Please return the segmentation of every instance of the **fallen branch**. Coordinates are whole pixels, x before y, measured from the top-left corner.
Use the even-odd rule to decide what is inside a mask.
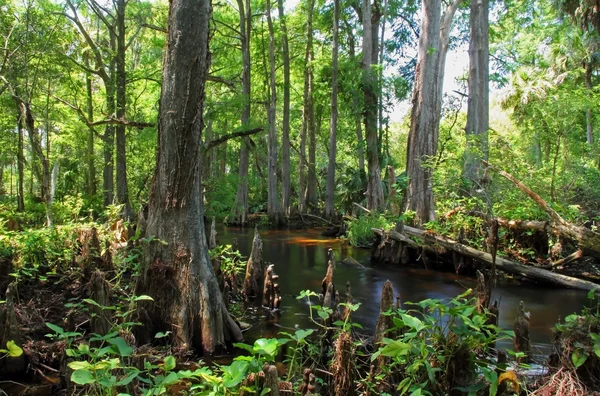
[[[518,188],[526,194],[539,206],[544,210],[551,219],[550,226],[555,235],[564,236],[577,242],[580,248],[587,255],[600,259],[600,234],[583,227],[572,224],[566,221],[553,209],[549,205],[543,198],[513,176],[505,171],[497,169],[491,165],[486,161],[482,161],[486,166],[513,183]]]
[[[353,202],[353,205],[364,211],[365,211],[365,212],[370,214],[371,212],[372,211],[368,209],[361,205],[357,203]]]
[[[556,261],[552,263],[552,267],[555,267],[562,266],[577,260],[583,257],[583,251],[581,250],[577,250],[577,251],[573,253],[562,259]]]
[[[519,264],[497,256],[496,261],[496,268],[511,274],[520,276],[543,283],[556,285],[561,287],[585,290],[593,290],[600,289],[600,285],[595,283],[556,273],[543,269]],[[477,260],[486,266],[492,268],[492,258],[490,254],[464,245],[456,241],[436,235],[431,234],[425,231],[416,228],[405,226],[405,230],[406,234],[421,238],[426,242],[430,244],[438,245],[446,249],[457,252],[463,255]],[[388,231],[387,234],[391,239],[406,243],[406,236],[398,237],[398,233]],[[424,246],[416,244],[421,248]]]

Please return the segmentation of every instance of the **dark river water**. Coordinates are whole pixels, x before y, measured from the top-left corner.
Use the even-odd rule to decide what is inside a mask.
[[[305,300],[297,300],[296,296],[303,290],[309,289],[318,293],[327,268],[327,249],[333,248],[338,265],[334,277],[336,287],[342,295],[346,281],[350,281],[355,302],[360,302],[361,306],[353,315],[353,320],[360,323],[366,333],[374,329],[379,311],[379,302],[383,285],[388,278],[394,286],[395,295],[400,295],[402,303],[407,301],[416,302],[429,298],[448,300],[475,286],[474,279],[448,272],[430,271],[420,267],[375,266],[370,262],[370,250],[354,248],[337,240],[320,236],[321,230],[260,230],[263,243],[263,261],[275,264],[275,272],[280,275],[279,282],[282,296],[281,309],[278,321],[263,321],[255,324],[247,334],[248,338],[271,337],[282,331],[290,331],[296,327],[305,328],[316,327],[308,320],[309,306]],[[531,324],[530,337],[532,341],[534,354],[547,356],[551,351],[552,327],[559,319],[582,309],[588,302],[584,291],[547,287],[507,280],[499,280],[491,300],[501,298],[499,327],[512,330],[516,311],[519,301],[524,301],[526,311],[531,311]],[[226,228],[218,227],[219,243],[228,245],[236,238],[240,252],[247,258],[250,253],[254,229]],[[356,268],[338,263],[349,255],[363,264],[366,268]],[[512,341],[502,342],[499,347],[512,349]]]

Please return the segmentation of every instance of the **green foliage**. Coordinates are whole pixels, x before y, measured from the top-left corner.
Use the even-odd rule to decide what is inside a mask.
[[[449,394],[454,387],[461,386],[460,390],[466,392],[480,391],[488,382],[493,386],[497,381],[494,370],[493,358],[487,351],[498,339],[511,337],[511,332],[502,331],[496,326],[487,324],[487,313],[480,314],[475,310],[474,299],[468,297],[473,292],[470,290],[446,303],[436,299],[430,299],[415,303],[406,303],[416,308],[408,310],[402,309],[385,313],[392,317],[394,326],[388,330],[379,348],[371,357],[372,361],[385,357],[389,363],[385,364],[385,375],[401,373],[397,388],[398,394]],[[478,372],[483,373],[485,381],[476,378]]]
[[[238,250],[233,250],[232,245],[218,245],[215,249],[208,251],[212,260],[219,260],[222,273],[226,277],[232,274],[238,275],[244,272],[246,267],[244,260],[244,258]]]
[[[356,220],[348,223],[348,229],[347,233],[349,242],[354,246],[363,247],[371,247],[372,244],[375,238],[372,228],[387,229],[393,226],[393,223],[387,219],[383,214],[368,214],[360,217]]]
[[[0,359],[4,358],[5,357],[17,357],[22,356],[23,352],[22,348],[17,345],[14,341],[10,340],[6,342],[6,349],[0,349],[0,354],[4,354]]]

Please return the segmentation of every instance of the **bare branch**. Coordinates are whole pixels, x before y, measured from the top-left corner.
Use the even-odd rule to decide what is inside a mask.
[[[151,24],[145,23],[141,25],[141,26],[167,34],[168,32],[168,30],[166,28]]]
[[[241,32],[237,29],[231,25],[219,20],[213,18],[214,22],[223,26],[229,29],[238,35],[237,39],[239,39],[241,36]],[[233,37],[231,36],[226,36],[229,37]]]
[[[249,136],[255,134],[264,130],[264,126],[260,126],[252,129],[236,131],[222,136],[216,139],[212,140],[205,145],[204,151],[207,151],[233,138]]]
[[[124,125],[128,127],[135,127],[141,129],[150,127],[154,127],[155,125],[154,123],[142,122],[130,121],[125,119],[121,119],[113,117],[104,120],[95,121],[88,124],[89,126],[110,125]]]
[[[207,76],[207,81],[215,82],[223,84],[227,86],[233,90],[235,90],[236,86],[236,85],[235,81],[231,80],[224,79],[224,78],[212,75]]]

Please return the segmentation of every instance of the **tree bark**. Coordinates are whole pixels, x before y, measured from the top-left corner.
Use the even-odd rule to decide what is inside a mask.
[[[196,348],[211,354],[219,344],[229,340],[241,341],[242,337],[240,329],[227,312],[209,257],[203,215],[201,168],[203,116],[205,85],[210,62],[210,53],[208,48],[211,14],[210,0],[171,0],[169,14],[168,43],[164,58],[163,79],[160,108],[157,161],[149,199],[146,235],[154,240],[145,247],[141,274],[136,287],[136,295],[148,294],[155,300],[140,302],[137,312],[144,325],[137,328],[137,338],[140,343],[150,342],[157,331],[172,331],[174,348]]]
[[[96,195],[96,177],[94,161],[94,128],[88,125],[88,131],[86,152],[87,174],[87,194],[91,196]],[[92,89],[92,80],[90,74],[87,72],[85,76],[86,80],[86,90],[87,112],[87,118],[89,122],[93,122],[94,118],[93,98]],[[86,62],[86,66],[90,67],[87,54],[85,57]]]
[[[307,21],[307,42],[305,60],[305,64],[304,121],[306,124],[306,131],[309,142],[308,146],[308,167],[306,191],[305,199],[308,210],[314,212],[318,205],[317,190],[316,161],[316,132],[314,102],[314,85],[313,64],[314,60],[313,43],[313,20],[315,0],[308,0]]]
[[[251,70],[250,43],[252,20],[250,0],[238,0],[239,25],[242,60],[242,93],[244,102],[241,115],[241,122],[243,126],[249,123],[251,112]],[[249,158],[249,138],[244,138],[240,144],[239,164],[238,175],[239,176],[235,202],[228,220],[231,223],[238,224],[242,226],[246,225],[249,205],[248,184]]]
[[[594,142],[593,129],[593,120],[592,107],[590,106],[586,111],[586,138],[588,149],[592,148]],[[593,87],[592,77],[593,73],[592,64],[592,60],[586,62],[585,69],[585,85],[589,95],[592,91]]]
[[[340,9],[339,0],[334,0],[333,42],[332,57],[332,92],[330,129],[329,142],[329,157],[327,181],[326,191],[325,212],[325,217],[333,221],[335,217],[334,203],[335,183],[336,155],[338,115],[338,42],[339,20]]]
[[[267,8],[267,20],[269,32],[269,66],[270,70],[269,77],[269,95],[268,118],[269,123],[268,144],[268,201],[267,210],[269,218],[272,224],[280,225],[281,219],[281,210],[278,195],[277,162],[278,162],[277,149],[276,114],[277,93],[276,88],[275,41],[273,23],[271,15],[271,1],[267,0],[266,6]]]
[[[118,0],[116,12],[117,24],[117,43],[116,66],[116,107],[118,119],[125,119],[126,109],[126,78],[125,57],[126,53],[125,42],[126,29],[125,24],[126,0]],[[128,185],[127,181],[126,140],[126,126],[121,123],[116,126],[116,162],[117,202],[123,206],[122,211],[123,218],[129,221],[133,220],[133,213],[130,205]]]
[[[376,0],[372,6],[369,0],[362,0],[362,7],[363,39],[363,56],[361,65],[363,69],[364,118],[367,149],[367,164],[368,168],[367,187],[366,195],[367,199],[367,208],[374,211],[383,211],[385,208],[384,196],[380,173],[377,121],[377,87],[376,74],[372,69],[372,65],[377,63],[378,53],[376,49],[378,44],[377,36],[379,20],[381,16],[379,5]]]
[[[415,224],[422,224],[435,219],[435,211],[432,187],[432,170],[430,160],[435,157],[439,130],[439,117],[436,113],[439,90],[437,84],[439,71],[438,64],[440,53],[440,27],[441,7],[440,0],[422,0],[421,34],[419,38],[418,59],[413,94],[410,131],[408,137],[406,170],[409,183],[405,196],[405,210],[415,211]]]
[[[286,20],[284,13],[283,0],[278,0],[278,9],[281,29],[282,41],[282,51],[284,79],[283,86],[283,110],[282,141],[282,208],[285,216],[289,216],[291,212],[290,152],[290,64],[288,38]]]
[[[24,199],[24,160],[23,123],[23,119],[22,114],[19,107],[17,123],[18,131],[17,154],[17,172],[18,176],[17,187],[17,212],[22,212],[25,210]]]
[[[361,115],[358,91],[359,90],[353,87],[352,110],[353,108],[354,117],[355,131],[357,139],[357,145],[358,167],[361,180],[365,187],[366,177],[365,171],[364,148],[364,141],[362,129]],[[355,48],[355,39],[351,27],[347,25],[349,53],[351,59],[356,59]]]
[[[440,0],[422,0],[421,34],[419,38],[418,60],[413,93],[413,105],[411,115],[411,124],[407,147],[407,162],[406,171],[409,183],[404,199],[404,210],[410,210],[415,212],[415,224],[422,224],[435,219],[435,205],[432,187],[433,161],[436,156],[440,123],[443,83],[446,55],[448,48],[452,20],[458,6],[462,0],[454,0],[444,11],[442,16]]]
[[[468,98],[467,121],[465,129],[466,135],[466,144],[464,158],[463,177],[471,182],[474,188],[478,188],[484,176],[483,166],[481,160],[488,160],[489,102],[489,7],[488,0],[472,0],[470,6],[470,31],[469,54]]]

